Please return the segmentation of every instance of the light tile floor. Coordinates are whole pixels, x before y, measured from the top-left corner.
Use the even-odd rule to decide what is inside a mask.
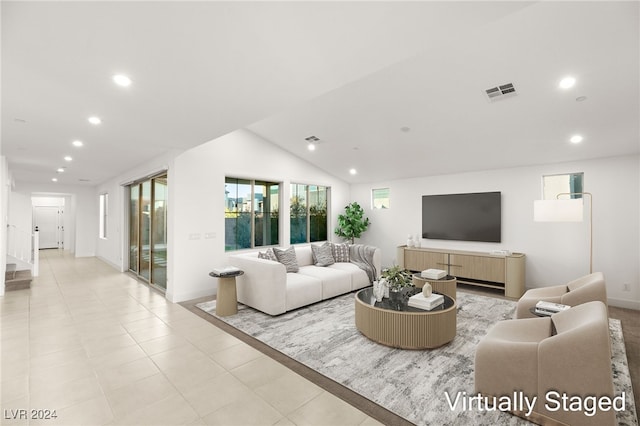
[[[96,258],[76,258],[60,250],[41,251],[40,276],[32,281],[31,289],[9,292],[0,298],[1,390],[1,424],[38,425],[173,425],[184,424],[229,425],[380,425],[378,422],[268,357],[177,304],[170,303],[160,294],[127,274],[120,273]],[[53,419],[39,419],[54,411],[57,417]]]

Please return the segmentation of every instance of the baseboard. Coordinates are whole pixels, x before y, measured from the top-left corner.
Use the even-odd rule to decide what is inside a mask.
[[[640,301],[621,299],[608,298],[607,300],[609,305],[612,306],[616,307],[636,310],[640,310]]]
[[[168,300],[169,300],[173,303],[179,303],[197,299],[202,297],[209,296],[213,297],[216,293],[215,288],[207,289],[197,291],[191,291],[187,293],[183,293],[177,294],[173,292],[166,294]]]
[[[125,272],[121,265],[116,264],[105,258],[101,256],[96,256],[96,258],[97,258],[115,269],[120,272]]]

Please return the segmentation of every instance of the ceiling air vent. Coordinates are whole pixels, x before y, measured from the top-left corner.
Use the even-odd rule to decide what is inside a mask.
[[[305,141],[312,143],[317,143],[321,140],[318,137],[314,136],[310,136],[304,139],[307,140]]]
[[[489,101],[493,102],[497,100],[516,95],[516,90],[512,82],[506,84],[490,88],[485,90],[486,95]]]

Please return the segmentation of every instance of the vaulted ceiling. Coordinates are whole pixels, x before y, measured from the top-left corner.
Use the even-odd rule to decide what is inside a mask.
[[[640,153],[639,18],[638,2],[235,2],[2,2],[2,150],[17,181],[43,183],[57,177],[60,183],[93,185],[118,175],[169,150],[186,150],[240,128],[247,128],[271,142],[349,182],[366,182]],[[509,83],[514,85],[515,93],[490,100],[484,90]],[[121,72],[133,80],[130,87],[117,87],[110,78]],[[574,76],[576,85],[562,90],[557,85],[564,76]],[[316,151],[308,151],[306,137],[318,137]],[[89,124],[86,118],[96,115],[103,119],[100,125]],[[568,142],[575,133],[584,136],[579,145]],[[71,145],[75,139],[85,143],[80,149]]]

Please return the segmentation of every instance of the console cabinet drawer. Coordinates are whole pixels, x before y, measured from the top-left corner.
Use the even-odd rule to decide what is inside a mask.
[[[409,250],[405,250],[404,257],[404,268],[414,271],[423,271],[427,269],[438,269],[445,270],[447,269],[446,254],[437,252],[425,252],[417,250]]]
[[[505,283],[505,259],[498,257],[475,256],[465,255],[456,255],[452,254],[450,257],[450,274],[457,277],[473,278],[477,280],[501,283]]]

